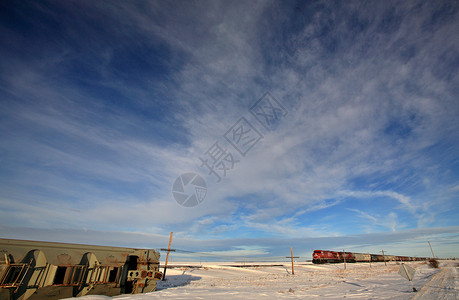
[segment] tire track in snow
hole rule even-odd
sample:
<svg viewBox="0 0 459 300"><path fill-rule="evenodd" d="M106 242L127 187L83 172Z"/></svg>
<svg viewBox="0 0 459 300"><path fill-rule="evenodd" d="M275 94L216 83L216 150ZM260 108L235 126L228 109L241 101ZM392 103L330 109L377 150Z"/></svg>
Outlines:
<svg viewBox="0 0 459 300"><path fill-rule="evenodd" d="M412 300L428 300L432 299L451 300L455 300L459 299L459 289L457 288L459 280L457 267L455 262L451 262L443 268L439 273L435 274L429 282L423 286L419 293Z"/></svg>

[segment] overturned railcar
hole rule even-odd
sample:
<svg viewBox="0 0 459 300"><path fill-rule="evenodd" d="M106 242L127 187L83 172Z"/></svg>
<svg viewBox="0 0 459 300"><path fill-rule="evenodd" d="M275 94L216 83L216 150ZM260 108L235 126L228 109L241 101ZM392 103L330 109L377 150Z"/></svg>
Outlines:
<svg viewBox="0 0 459 300"><path fill-rule="evenodd" d="M111 296L122 294L132 294L150 292L156 290L156 281L162 277L159 267L159 253L150 249L141 249L59 243L0 239L0 300L57 299L95 294Z"/></svg>

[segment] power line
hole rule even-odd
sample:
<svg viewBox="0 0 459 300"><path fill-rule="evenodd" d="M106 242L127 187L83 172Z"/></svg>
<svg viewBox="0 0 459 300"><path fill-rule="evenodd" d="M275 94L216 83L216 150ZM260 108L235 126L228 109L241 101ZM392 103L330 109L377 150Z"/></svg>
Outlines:
<svg viewBox="0 0 459 300"><path fill-rule="evenodd" d="M285 259L285 256L263 256L257 255L243 254L243 253L231 255L225 254L220 254L205 252L195 251L180 249L172 249L169 251L175 251L175 253L185 254L198 257L198 256L205 257L231 258L238 258L244 257L247 259L254 260L258 260L262 261L280 259ZM158 250L163 251L168 250L166 249L160 249Z"/></svg>

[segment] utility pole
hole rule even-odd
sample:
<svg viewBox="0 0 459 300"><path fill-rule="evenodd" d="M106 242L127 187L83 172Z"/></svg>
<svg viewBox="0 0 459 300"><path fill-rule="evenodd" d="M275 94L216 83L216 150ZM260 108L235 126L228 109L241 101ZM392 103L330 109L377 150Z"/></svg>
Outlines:
<svg viewBox="0 0 459 300"><path fill-rule="evenodd" d="M343 255L344 265L344 269L346 269L346 260L345 255L345 251L343 248Z"/></svg>
<svg viewBox="0 0 459 300"><path fill-rule="evenodd" d="M371 255L368 251L369 258L369 262L370 266L371 269Z"/></svg>
<svg viewBox="0 0 459 300"><path fill-rule="evenodd" d="M291 245L291 256L287 256L286 258L291 258L292 268L292 275L294 275L294 263L293 259L295 258L299 258L298 256L294 257L293 254L293 248Z"/></svg>
<svg viewBox="0 0 459 300"><path fill-rule="evenodd" d="M291 245L291 255L292 269L292 275L294 275L294 268L293 253L293 249Z"/></svg>
<svg viewBox="0 0 459 300"><path fill-rule="evenodd" d="M432 247L430 243L430 241L428 241L429 246L432 253L432 258L435 259L435 257L434 253L432 249Z"/></svg>
<svg viewBox="0 0 459 300"><path fill-rule="evenodd" d="M382 252L383 258L385 265L386 266L387 266L385 258L384 250L380 251Z"/></svg>
<svg viewBox="0 0 459 300"><path fill-rule="evenodd" d="M164 268L163 276L162 281L164 281L166 276L166 272L169 256L169 254L171 250L170 247L171 249L171 243L173 232L171 232L170 234L169 247L168 245L166 260Z"/></svg>

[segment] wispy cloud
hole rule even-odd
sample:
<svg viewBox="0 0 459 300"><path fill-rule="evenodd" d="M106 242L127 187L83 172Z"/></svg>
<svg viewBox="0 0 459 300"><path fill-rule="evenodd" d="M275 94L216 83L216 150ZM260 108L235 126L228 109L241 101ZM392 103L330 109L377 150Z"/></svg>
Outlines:
<svg viewBox="0 0 459 300"><path fill-rule="evenodd" d="M397 229L401 229L406 226L398 224L397 220L398 218L396 213L392 212L386 215L380 216L382 215L372 215L366 212L356 209L349 209L347 210L352 211L358 214L361 218L366 219L370 221L370 224L364 222L366 228L367 227L367 231L372 232L372 226L370 225L389 228L394 233Z"/></svg>

